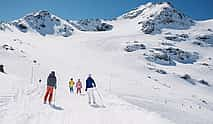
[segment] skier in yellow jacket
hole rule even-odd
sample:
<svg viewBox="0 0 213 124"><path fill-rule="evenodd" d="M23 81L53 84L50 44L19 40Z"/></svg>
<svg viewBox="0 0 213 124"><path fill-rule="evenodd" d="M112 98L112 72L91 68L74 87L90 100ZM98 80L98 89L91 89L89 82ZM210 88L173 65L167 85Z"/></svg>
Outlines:
<svg viewBox="0 0 213 124"><path fill-rule="evenodd" d="M70 93L73 93L74 92L74 88L75 82L74 83L73 78L71 78L69 82Z"/></svg>

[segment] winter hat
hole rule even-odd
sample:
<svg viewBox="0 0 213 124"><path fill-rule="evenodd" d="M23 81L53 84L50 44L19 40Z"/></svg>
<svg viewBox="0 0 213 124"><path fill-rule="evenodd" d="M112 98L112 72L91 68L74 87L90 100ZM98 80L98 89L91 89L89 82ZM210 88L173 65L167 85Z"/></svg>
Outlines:
<svg viewBox="0 0 213 124"><path fill-rule="evenodd" d="M55 71L51 71L51 74L54 75L55 75Z"/></svg>

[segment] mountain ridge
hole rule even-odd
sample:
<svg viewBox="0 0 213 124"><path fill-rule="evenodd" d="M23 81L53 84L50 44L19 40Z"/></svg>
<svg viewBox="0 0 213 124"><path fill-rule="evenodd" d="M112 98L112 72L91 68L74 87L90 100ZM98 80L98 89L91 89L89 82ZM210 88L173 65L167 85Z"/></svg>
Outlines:
<svg viewBox="0 0 213 124"><path fill-rule="evenodd" d="M112 21L127 20L131 20L136 22L135 29L140 26L137 30L145 34L152 34L161 33L161 30L165 28L178 29L187 29L191 26L195 25L196 21L187 16L183 13L179 11L169 2L165 2L153 3L149 2L125 13L118 17L114 20L90 19L84 19L75 21L57 17L48 10L40 10L27 14L21 18L7 23L0 23L0 30L4 31L9 29L11 32L13 26L17 28L21 32L25 33L29 31L36 32L43 36L48 35L57 35L67 37L72 36L73 32L78 31L89 32L109 31L113 30L114 26L110 24Z"/></svg>

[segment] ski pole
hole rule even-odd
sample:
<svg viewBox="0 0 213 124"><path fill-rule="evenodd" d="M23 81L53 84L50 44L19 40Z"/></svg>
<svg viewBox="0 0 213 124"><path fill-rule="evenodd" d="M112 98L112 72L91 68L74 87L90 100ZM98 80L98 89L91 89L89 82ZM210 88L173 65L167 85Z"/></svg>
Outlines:
<svg viewBox="0 0 213 124"><path fill-rule="evenodd" d="M103 99L103 98L97 88L95 86L95 89L101 101L103 106L104 106Z"/></svg>

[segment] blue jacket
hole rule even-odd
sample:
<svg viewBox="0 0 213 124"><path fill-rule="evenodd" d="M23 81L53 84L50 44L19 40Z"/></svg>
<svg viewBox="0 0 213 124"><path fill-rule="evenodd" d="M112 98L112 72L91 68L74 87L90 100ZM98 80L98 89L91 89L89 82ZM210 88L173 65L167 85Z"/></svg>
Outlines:
<svg viewBox="0 0 213 124"><path fill-rule="evenodd" d="M88 77L86 81L86 90L87 92L87 88L91 88L96 87L95 81L90 77Z"/></svg>

